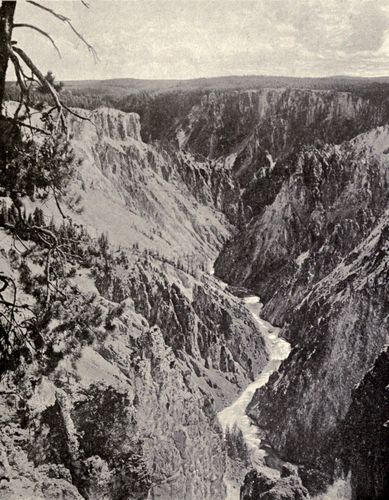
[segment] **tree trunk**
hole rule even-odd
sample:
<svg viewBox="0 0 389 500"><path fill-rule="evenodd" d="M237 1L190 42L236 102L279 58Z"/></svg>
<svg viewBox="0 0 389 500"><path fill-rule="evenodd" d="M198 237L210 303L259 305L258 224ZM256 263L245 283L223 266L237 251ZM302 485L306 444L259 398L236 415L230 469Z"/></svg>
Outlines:
<svg viewBox="0 0 389 500"><path fill-rule="evenodd" d="M5 83L9 57L8 54L8 47L11 41L14 13L16 5L16 1L2 1L0 9L0 116L2 113L2 109L4 97Z"/></svg>

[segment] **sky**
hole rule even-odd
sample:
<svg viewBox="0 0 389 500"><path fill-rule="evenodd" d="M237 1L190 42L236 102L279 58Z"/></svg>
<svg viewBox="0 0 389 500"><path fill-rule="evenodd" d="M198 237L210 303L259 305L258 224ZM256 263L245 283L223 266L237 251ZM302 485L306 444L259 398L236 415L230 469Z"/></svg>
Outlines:
<svg viewBox="0 0 389 500"><path fill-rule="evenodd" d="M66 24L24 0L18 0L14 22L33 24L49 33L55 40L62 54L61 60L48 39L35 31L25 28L15 28L13 37L44 73L51 69L60 80L127 78L158 79L180 79L232 75L328 76L332 75L383 76L389 75L389 0L87 0L88 8L79 0L35 0L43 5L70 18L74 26L96 50L99 58L96 62L86 47Z"/></svg>

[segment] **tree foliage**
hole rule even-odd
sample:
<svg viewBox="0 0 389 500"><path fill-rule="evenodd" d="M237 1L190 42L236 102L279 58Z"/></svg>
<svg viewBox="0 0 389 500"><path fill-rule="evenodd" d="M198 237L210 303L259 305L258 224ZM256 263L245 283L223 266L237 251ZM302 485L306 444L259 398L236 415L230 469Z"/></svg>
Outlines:
<svg viewBox="0 0 389 500"><path fill-rule="evenodd" d="M245 442L242 430L235 423L232 428L228 427L225 432L225 438L227 453L229 457L233 460L237 460L242 462L247 467L250 463L250 454L246 443Z"/></svg>
<svg viewBox="0 0 389 500"><path fill-rule="evenodd" d="M56 131L50 124L45 128L53 132L40 141L32 137L5 145L4 152L7 160L0 162L0 188L4 192L1 194L10 196L13 201L24 196L43 199L47 198L50 193L57 197L64 193L67 184L74 173L77 163L70 144L61 132Z"/></svg>
<svg viewBox="0 0 389 500"><path fill-rule="evenodd" d="M49 70L45 76L46 81L58 92L61 92L64 86L63 82L56 82L55 80L55 76L52 71ZM47 87L41 84L37 86L37 91L42 94L48 94L48 90Z"/></svg>
<svg viewBox="0 0 389 500"><path fill-rule="evenodd" d="M58 50L52 37L39 27L28 24L19 24L14 21L16 1L2 1L0 7L0 197L3 197L0 213L0 225L12 239L13 245L9 258L13 259L17 273L0 272L0 358L2 371L21 358L27 359L36 346L34 341L44 326L44 322L53 312L53 306L60 297L66 297L64 290L67 286L66 277L69 262L78 257L72 253L72 242L50 222L45 221L42 211L37 209L34 213L27 213L24 204L26 198L44 200L52 196L62 217L66 220L61 204L66 188L78 165L71 148L66 122L66 113L77 114L62 103L58 93L61 89L51 71L45 76L13 38L14 28L32 29L49 40ZM13 66L17 80L16 87L19 92L17 99L19 103L12 117L4 115L4 93L6 72L10 62ZM34 89L49 96L47 103L51 106L45 108L41 114L40 122L32 122L31 94ZM68 25L72 32L95 54L94 50L73 25L70 19L36 1L26 0L31 5L50 14L60 21ZM35 277L36 283L32 284L26 258L37 258L42 274ZM34 295L35 303L28 303L18 297L23 291ZM80 324L85 324L84 319L80 317Z"/></svg>

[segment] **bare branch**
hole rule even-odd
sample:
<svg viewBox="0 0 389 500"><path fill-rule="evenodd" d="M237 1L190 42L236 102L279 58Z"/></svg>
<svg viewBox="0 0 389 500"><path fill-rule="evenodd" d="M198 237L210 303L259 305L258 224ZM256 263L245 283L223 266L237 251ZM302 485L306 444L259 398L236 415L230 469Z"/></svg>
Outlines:
<svg viewBox="0 0 389 500"><path fill-rule="evenodd" d="M50 84L41 72L23 50L15 46L11 49L9 49L10 54L14 52L18 55L36 77L41 84L48 90L54 101L55 107L51 108L48 114L57 109L58 113L58 117L61 123L64 130L67 128L66 125L63 110L65 110L76 117L93 123L89 118L81 115L77 113L70 108L65 105L61 102L57 93L53 86Z"/></svg>
<svg viewBox="0 0 389 500"><path fill-rule="evenodd" d="M51 133L41 128L25 123L22 121L15 119L14 118L13 122L19 125L30 129L31 130L42 133L46 135L51 135Z"/></svg>
<svg viewBox="0 0 389 500"><path fill-rule="evenodd" d="M65 220L69 219L69 217L65 215L63 211L60 203L58 194L56 188L53 186L52 190L54 199L58 210L60 213L63 219Z"/></svg>
<svg viewBox="0 0 389 500"><path fill-rule="evenodd" d="M2 297L1 293L0 296L0 304L5 305L3 306L11 307L14 309L22 309L27 310L31 312L33 312L30 304L17 304L13 302L8 301Z"/></svg>
<svg viewBox="0 0 389 500"><path fill-rule="evenodd" d="M10 58L14 66L17 79L19 85L23 93L27 93L27 88L24 81L22 77L23 73L18 59L12 50L9 53Z"/></svg>
<svg viewBox="0 0 389 500"><path fill-rule="evenodd" d="M46 32L38 27L35 26L30 24L22 23L15 23L12 28L18 28L23 27L31 29L36 31L44 36L49 39L52 44L56 50L60 58L62 58L61 52L60 51L53 38Z"/></svg>
<svg viewBox="0 0 389 500"><path fill-rule="evenodd" d="M67 23L76 35L87 47L89 51L92 55L94 59L95 63L96 62L99 60L98 55L96 51L92 45L88 43L84 37L79 33L71 23L70 21L67 21Z"/></svg>
<svg viewBox="0 0 389 500"><path fill-rule="evenodd" d="M19 104L14 114L14 119L17 119L23 104L24 98L28 99L28 90L24 80L24 75L17 57L12 51L9 51L9 56L14 67L17 80L21 93Z"/></svg>
<svg viewBox="0 0 389 500"><path fill-rule="evenodd" d="M57 93L54 88L47 80L41 72L23 50L17 47L13 47L13 49L10 49L10 53L13 51L17 53L22 60L41 83L49 92L53 99L59 114L59 118L64 129L66 128L65 120L63 115L62 108L63 108Z"/></svg>
<svg viewBox="0 0 389 500"><path fill-rule="evenodd" d="M56 236L53 232L46 228L39 226L30 226L29 229L38 233L42 233L52 239L53 243L51 245L49 244L50 247L53 247L58 245L58 240Z"/></svg>
<svg viewBox="0 0 389 500"><path fill-rule="evenodd" d="M65 105L66 104L61 103L64 109L77 118L88 121L89 122L96 127L97 127L96 125L89 117L83 116L77 113L72 109Z"/></svg>
<svg viewBox="0 0 389 500"><path fill-rule="evenodd" d="M70 21L70 19L63 15L59 13L57 13L53 10L39 3L32 0L27 0L27 3L29 3L37 7L50 13L59 19L64 22Z"/></svg>
<svg viewBox="0 0 389 500"><path fill-rule="evenodd" d="M81 41L85 44L89 51L92 55L96 62L98 58L96 51L92 45L88 43L84 37L79 33L73 25L70 18L61 14L57 12L52 9L32 0L27 0L27 2L47 12L48 12L61 21L67 24ZM84 5L86 3L82 2Z"/></svg>

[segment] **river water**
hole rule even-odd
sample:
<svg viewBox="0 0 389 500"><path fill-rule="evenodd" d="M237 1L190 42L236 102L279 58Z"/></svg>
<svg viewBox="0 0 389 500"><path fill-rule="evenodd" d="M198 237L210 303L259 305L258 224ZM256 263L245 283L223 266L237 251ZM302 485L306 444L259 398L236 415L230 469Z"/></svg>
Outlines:
<svg viewBox="0 0 389 500"><path fill-rule="evenodd" d="M269 354L269 361L254 382L248 385L236 401L218 413L218 419L224 431L228 427L232 428L235 424L242 432L246 443L250 450L257 453L260 443L260 439L257 434L257 428L252 424L250 419L246 414L246 409L256 390L267 383L271 374L279 368L281 361L287 358L291 349L289 343L283 339L279 337L279 328L275 327L260 317L260 312L262 307L259 296L250 296L242 299L245 306L251 313L265 341Z"/></svg>
<svg viewBox="0 0 389 500"><path fill-rule="evenodd" d="M282 360L287 358L291 349L290 344L279 336L279 328L275 327L260 317L262 305L258 296L250 296L242 299L244 306L250 311L266 344L269 355L269 361L253 383L247 386L240 396L229 406L218 413L218 419L224 431L228 428L232 428L235 424L242 431L245 442L249 450L252 464L262 464L266 452L260 446L261 440L256 426L252 424L251 420L246 414L246 409L257 389L265 385L274 371L278 370ZM227 492L226 500L239 500L239 491L235 485L226 480Z"/></svg>
<svg viewBox="0 0 389 500"><path fill-rule="evenodd" d="M266 344L269 354L269 361L253 383L248 385L237 399L230 405L218 413L218 419L224 431L228 428L232 428L235 424L242 431L245 442L250 452L251 459L253 466L258 465L264 466L263 462L266 451L260 447L261 443L257 428L246 414L246 409L257 389L266 385L272 373L278 369L282 361L288 357L291 350L290 344L285 340L279 337L279 328L275 327L260 317L262 306L259 296L250 296L242 299L243 304L251 313ZM338 479L334 484L329 486L327 492L315 498L315 500L345 500L351 498L350 485L350 477L343 479ZM226 500L239 500L239 489L233 484L226 480L227 492ZM277 475L278 471L268 469L270 474L272 472Z"/></svg>

